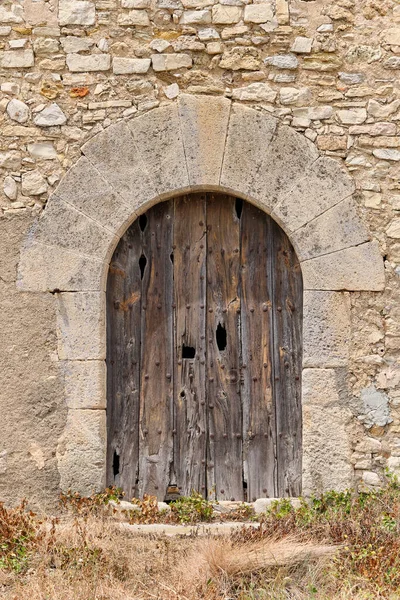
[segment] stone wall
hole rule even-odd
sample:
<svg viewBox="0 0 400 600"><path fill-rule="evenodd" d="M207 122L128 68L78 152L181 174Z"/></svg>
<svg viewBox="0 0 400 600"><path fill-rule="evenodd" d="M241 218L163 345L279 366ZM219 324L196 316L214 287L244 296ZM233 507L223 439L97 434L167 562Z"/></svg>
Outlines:
<svg viewBox="0 0 400 600"><path fill-rule="evenodd" d="M335 432L332 453L342 452L354 466L356 479L362 485L380 485L384 466L400 472L400 288L400 198L398 122L400 118L400 95L397 75L400 69L400 3L391 0L275 1L250 3L243 0L78 0L3 0L0 7L0 214L0 237L7 240L5 231L21 231L21 223L29 223L38 215L63 175L78 160L83 143L120 119L131 120L156 107L175 102L181 93L221 95L272 114L311 140L321 152L344 163L356 180L358 209L385 257L386 285L384 292L351 292L348 300L351 305L351 332L349 343L351 396L343 429ZM24 479L38 477L29 475L29 466L42 472L48 468L55 487L58 475L55 466L56 428L62 428L62 401L53 406L54 420L40 420L11 442L0 441L0 471L15 473L11 456L24 458ZM38 369L36 383L12 400L7 385L1 389L1 412L9 413L13 400L22 414L27 405L27 394L36 408L49 401L41 386L51 376L56 352L50 332L42 331L48 324L39 311L54 310L52 294L43 294L44 304L37 299L25 307L24 294L16 295L13 312L25 320L25 329L32 332L43 317L41 339L37 338L44 371ZM35 343L22 338L15 321L2 312L10 338L0 361L8 361L10 348L16 352L19 374L35 374ZM3 251L0 283L3 288L15 278L15 260L6 244ZM328 426L331 407L325 407L314 427L323 432ZM2 377L14 378L17 366L2 370ZM58 399L59 374L52 392Z"/></svg>

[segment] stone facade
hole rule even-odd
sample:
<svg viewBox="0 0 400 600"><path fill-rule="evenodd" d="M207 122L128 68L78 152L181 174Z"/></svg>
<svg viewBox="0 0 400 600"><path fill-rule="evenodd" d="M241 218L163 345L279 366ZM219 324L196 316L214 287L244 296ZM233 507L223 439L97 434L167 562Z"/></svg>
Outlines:
<svg viewBox="0 0 400 600"><path fill-rule="evenodd" d="M400 65L400 4L391 0L286 1L250 2L243 0L4 0L0 8L0 231L1 378L0 410L4 423L0 449L0 496L5 499L28 496L36 503L56 497L60 485L88 491L103 484L104 450L104 287L107 263L119 238L131 221L152 203L177 192L203 188L229 190L263 207L280 223L291 238L302 264L305 287L303 401L305 491L380 484L385 466L400 473L400 286L400 224L399 139L400 99L397 76Z"/></svg>

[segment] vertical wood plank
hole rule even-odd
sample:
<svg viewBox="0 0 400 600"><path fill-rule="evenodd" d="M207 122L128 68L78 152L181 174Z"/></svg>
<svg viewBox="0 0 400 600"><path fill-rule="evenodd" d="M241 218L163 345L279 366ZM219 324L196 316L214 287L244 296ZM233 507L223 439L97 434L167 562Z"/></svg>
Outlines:
<svg viewBox="0 0 400 600"><path fill-rule="evenodd" d="M247 483L247 494L249 502L261 497L276 497L276 478L277 474L276 453L276 435L275 412L273 401L272 348L272 281L273 275L271 268L271 219L264 213L248 203L244 203L241 218L241 305L242 381L242 396L244 429L244 470Z"/></svg>
<svg viewBox="0 0 400 600"><path fill-rule="evenodd" d="M174 230L174 288L175 322L174 381L174 471L176 483L182 495L190 495L193 490L206 494L205 474L206 470L206 431L205 382L206 370L205 363L206 279L206 235L205 194L194 194L175 199Z"/></svg>
<svg viewBox="0 0 400 600"><path fill-rule="evenodd" d="M218 499L243 500L242 445L242 414L240 396L240 376L239 367L240 341L239 337L240 323L239 275L240 261L240 241L239 220L235 212L235 201L231 196L208 194L207 211L207 327L207 394L209 421L209 441L207 473L209 492L213 492Z"/></svg>
<svg viewBox="0 0 400 600"><path fill-rule="evenodd" d="M148 494L155 495L160 501L165 498L170 476L173 448L172 432L173 418L173 266L170 256L172 250L173 230L173 202L166 202L154 206L147 214L148 221L143 234L143 253L147 261L142 284L142 305L141 328L142 350L141 363L140 422L139 448L140 452L139 479L139 495Z"/></svg>
<svg viewBox="0 0 400 600"><path fill-rule="evenodd" d="M107 284L107 436L108 443L107 454L107 484L122 487L128 498L137 494L137 485L139 453L139 435L138 430L140 374L140 318L141 282L139 264L141 243L138 222L135 222L127 231L120 241L111 261Z"/></svg>
<svg viewBox="0 0 400 600"><path fill-rule="evenodd" d="M278 496L299 496L301 492L302 452L301 368L302 364L302 314L303 288L301 270L297 258L288 238L276 223L272 221L273 238L274 284L273 307L274 335L274 384L277 436L277 459L278 467L277 492Z"/></svg>

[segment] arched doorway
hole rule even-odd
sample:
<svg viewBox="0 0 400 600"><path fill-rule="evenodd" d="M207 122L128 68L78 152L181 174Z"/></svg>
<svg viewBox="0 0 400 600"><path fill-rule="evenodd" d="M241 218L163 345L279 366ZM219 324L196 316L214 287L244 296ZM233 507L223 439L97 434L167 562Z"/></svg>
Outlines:
<svg viewBox="0 0 400 600"><path fill-rule="evenodd" d="M302 275L293 249L283 230L266 214L247 202L222 194L198 193L157 204L136 220L121 239L111 261L107 289L107 430L108 434L107 483L120 485L128 495L154 494L161 500L175 485L184 496L194 489L209 497L240 500L268 496L292 496L301 494L301 437Z"/></svg>

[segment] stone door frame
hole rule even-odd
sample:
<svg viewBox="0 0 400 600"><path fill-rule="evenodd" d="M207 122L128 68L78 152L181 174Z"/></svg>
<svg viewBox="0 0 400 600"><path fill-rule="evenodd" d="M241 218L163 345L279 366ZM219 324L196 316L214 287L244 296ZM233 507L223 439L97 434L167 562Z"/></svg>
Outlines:
<svg viewBox="0 0 400 600"><path fill-rule="evenodd" d="M350 293L356 291L381 291L384 287L384 268L378 245L370 236L359 215L353 196L356 187L339 160L322 156L314 144L290 127L282 124L268 113L217 97L181 95L178 100L129 120L120 121L95 136L82 147L82 156L64 177L39 218L28 233L21 252L17 285L22 292L55 292L57 303L57 330L59 366L64 376L64 391L68 412L65 430L58 443L57 455L61 488L88 494L105 486L106 420L105 358L106 348L105 319L105 292L109 263L119 239L136 218L154 204L171 197L202 190L220 192L243 198L271 215L288 235L301 263L304 284L303 363L303 490L306 494L335 486L342 489L352 484L353 472L346 453L339 448L334 459L326 455L337 435L344 436L352 415L346 406L347 390L346 380L350 335Z"/></svg>

